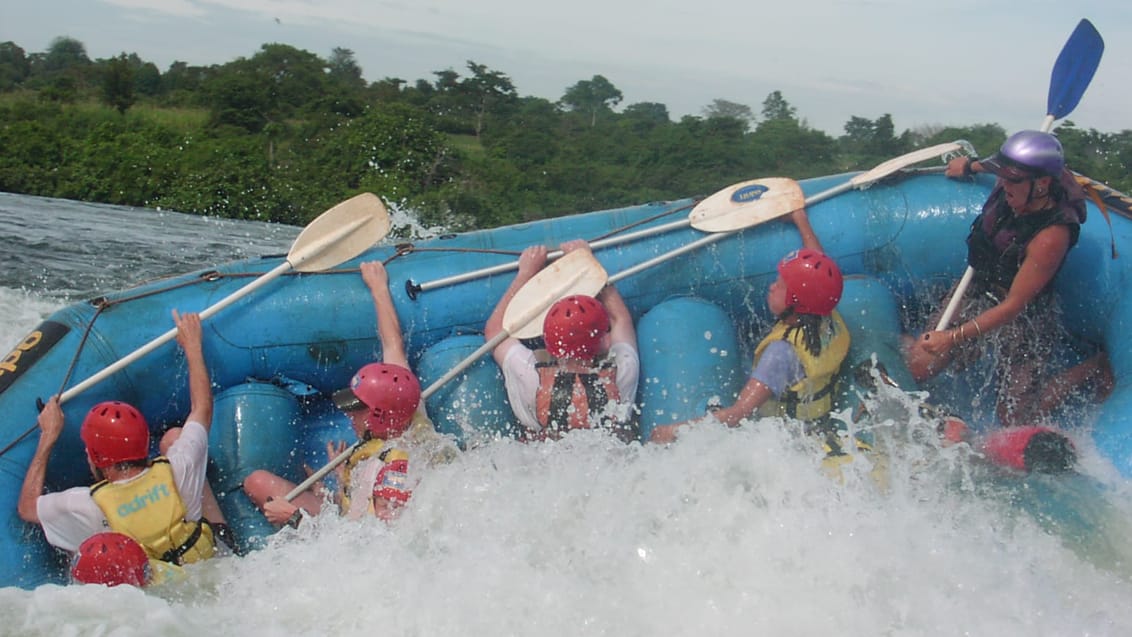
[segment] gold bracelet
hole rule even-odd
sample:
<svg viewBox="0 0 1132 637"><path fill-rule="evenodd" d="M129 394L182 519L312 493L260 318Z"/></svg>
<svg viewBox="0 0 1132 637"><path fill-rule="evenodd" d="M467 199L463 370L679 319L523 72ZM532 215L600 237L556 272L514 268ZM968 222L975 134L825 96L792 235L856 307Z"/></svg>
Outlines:
<svg viewBox="0 0 1132 637"><path fill-rule="evenodd" d="M949 330L949 331L951 338L952 346L955 346L957 343L955 330Z"/></svg>
<svg viewBox="0 0 1132 637"><path fill-rule="evenodd" d="M966 339L964 331L964 324L961 324L958 329L959 335L959 340L961 341L965 341Z"/></svg>
<svg viewBox="0 0 1132 637"><path fill-rule="evenodd" d="M982 337L982 331L977 321L977 319L972 319L972 321L971 321L974 325L977 332L977 337L980 338Z"/></svg>

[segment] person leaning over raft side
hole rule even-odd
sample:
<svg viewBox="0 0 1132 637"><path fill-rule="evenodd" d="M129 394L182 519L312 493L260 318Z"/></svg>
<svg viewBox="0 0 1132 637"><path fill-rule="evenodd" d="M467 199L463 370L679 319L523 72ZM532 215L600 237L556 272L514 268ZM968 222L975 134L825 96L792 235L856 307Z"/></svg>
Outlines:
<svg viewBox="0 0 1132 637"><path fill-rule="evenodd" d="M188 366L191 409L183 427L169 430L161 441L162 455L149 460L150 429L141 413L131 405L115 401L99 403L91 409L80 428L91 471L101 481L91 487L76 487L57 493L42 494L49 456L63 429L64 419L58 396L52 397L39 416L40 440L25 477L17 509L22 520L40 524L49 543L74 554L85 539L108 529L123 533L137 540L152 558L180 565L208 558L215 554L214 527L222 527L223 518L207 484L208 433L212 422L213 402L210 381L203 354L200 317L194 313L179 315L175 310L172 315L177 327L176 338L184 352ZM129 505L142 498L148 503L143 509Z"/></svg>
<svg viewBox="0 0 1132 637"><path fill-rule="evenodd" d="M1062 326L1052 284L1070 249L1077 243L1080 227L1086 216L1084 193L1065 165L1061 143L1050 133L1023 130L1009 137L996 154L980 161L961 156L948 163L948 177L967 177L979 171L996 174L996 183L968 235L968 263L976 273L963 298L954 327L944 331L927 331L917 340L905 339L905 359L915 380L922 382L946 368L953 360L965 366L983 355L984 345L978 341L994 333L999 347L996 369L998 380L996 412L1000 423L1008 426L1039 421L1078 387L1089 387L1099 399L1112 390L1112 372L1104 351L1055 377L1047 367ZM934 326L942 312L930 318Z"/></svg>
<svg viewBox="0 0 1132 637"><path fill-rule="evenodd" d="M756 412L763 416L787 416L807 421L822 420L832 409L833 387L838 372L849 348L849 330L834 308L841 298L843 283L841 272L832 258L824 254L821 244L809 223L805 210L800 209L790 214L801 235L804 247L787 255L778 264L778 277L769 288L767 299L768 307L777 320L770 332L756 348L754 369L734 404L711 412L713 418L733 428ZM649 437L652 442L672 442L677 437L679 429L695 421L685 421L655 427Z"/></svg>
<svg viewBox="0 0 1132 637"><path fill-rule="evenodd" d="M493 356L503 371L508 399L529 440L555 438L570 429L599 427L608 428L624 440L631 439L630 423L639 377L639 358L632 316L618 290L612 285L606 285L595 298L583 295L570 296L553 303L544 320L544 340L547 352L553 358L548 362L539 362L534 351L515 338L508 338L493 349ZM485 339L490 341L502 332L505 312L516 293L547 264L547 247L533 246L524 250L520 257L517 275L496 306L484 328ZM591 249L583 239L562 243L562 252Z"/></svg>
<svg viewBox="0 0 1132 637"><path fill-rule="evenodd" d="M334 393L333 400L349 417L355 433L362 443L338 469L339 487L333 498L343 515L353 520L372 515L389 521L398 514L411 495L408 475L410 446L435 433L425 413L418 379L409 369L400 325L388 286L388 274L380 261L361 264L361 274L371 293L377 316L377 330L382 346L383 362L364 365L353 377L349 387ZM325 494L321 486L302 493L289 502L283 496L295 488L296 484L265 470L257 470L246 476L243 485L245 492L272 524L280 526L286 523L296 526L301 518L301 510L315 516L321 511ZM328 457L335 458L346 449L343 443L338 446L328 445Z"/></svg>

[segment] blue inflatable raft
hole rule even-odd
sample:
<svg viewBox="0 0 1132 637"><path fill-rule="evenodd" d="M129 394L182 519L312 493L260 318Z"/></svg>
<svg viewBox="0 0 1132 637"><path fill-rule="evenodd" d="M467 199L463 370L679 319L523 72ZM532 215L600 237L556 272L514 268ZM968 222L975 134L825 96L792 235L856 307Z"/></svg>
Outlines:
<svg viewBox="0 0 1132 637"><path fill-rule="evenodd" d="M204 348L216 394L210 473L211 483L237 533L251 538L271 532L238 488L247 471L266 466L299 479L301 464L324 465L326 441L351 437L347 419L332 408L328 394L344 386L357 368L380 357L373 305L356 267L364 260L385 260L411 360L425 387L481 346L483 323L514 275L506 272L431 289L420 284L511 261L527 245L616 236L686 218L694 199L603 211L437 238L409 246L381 245L329 271L284 275L206 321ZM643 437L655 426L701 414L713 400L730 401L745 381L754 345L771 323L764 300L779 258L800 244L794 225L771 220L617 282L637 321L642 364L639 427ZM851 366L876 355L903 387L914 388L899 359L898 340L902 326L920 329L929 302L937 303L964 271L966 230L993 185L990 178L961 182L926 174L899 178L831 198L808 208L813 226L848 278L841 311L854 333ZM37 401L98 372L171 328L170 310L199 311L282 263L282 257L241 261L152 283L63 308L42 324L0 362L0 446L16 440L36 422ZM1132 294L1128 294L1129 258L1110 259L1110 233L1097 209L1090 204L1090 218L1057 283L1068 324L1085 347L1106 347L1118 380L1116 391L1091 417L1096 446L1126 475L1132 475L1132 350L1122 336L1132 320ZM156 431L179 423L188 410L187 373L179 348L170 342L66 403L67 427L47 470L52 491L91 482L78 431L83 416L94 403L115 398L138 405ZM39 529L18 518L15 503L37 440L34 433L0 454L0 583L30 587L62 579L61 556L46 544ZM516 428L497 367L488 355L429 397L428 408L438 430L465 444L511 434ZM704 236L688 226L594 251L611 275ZM1132 246L1132 221L1114 216L1115 241L1124 253ZM803 190L811 195L846 182L848 174L803 181ZM989 423L991 413L962 413L971 423Z"/></svg>

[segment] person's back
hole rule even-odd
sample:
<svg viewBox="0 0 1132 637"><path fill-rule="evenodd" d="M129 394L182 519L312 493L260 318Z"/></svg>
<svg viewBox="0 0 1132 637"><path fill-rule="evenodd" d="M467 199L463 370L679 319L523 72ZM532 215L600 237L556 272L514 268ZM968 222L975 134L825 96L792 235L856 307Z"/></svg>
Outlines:
<svg viewBox="0 0 1132 637"><path fill-rule="evenodd" d="M203 355L200 319L196 314L174 315L178 338L188 362L191 409L183 427L169 431L161 442L162 456L149 460L150 430L145 418L134 406L113 400L94 405L85 418L80 432L92 471L99 481L92 487L75 487L61 492L42 494L47 459L63 428L63 415L58 396L51 398L40 416L41 441L27 473L18 506L22 519L42 525L48 543L74 554L84 540L108 528L136 538L150 557L179 565L210 557L216 552L212 523L223 524L223 518L207 485L208 434L212 417L211 385Z"/></svg>
<svg viewBox="0 0 1132 637"><path fill-rule="evenodd" d="M595 297L576 295L558 300L547 312L543 325L543 340L550 360L540 360L539 353L514 338L504 339L492 352L503 373L508 399L527 439L553 438L570 429L601 427L612 430L624 439L630 439L639 374L639 359L632 316L616 288L609 284ZM495 308L485 327L485 339L491 340L501 333L504 313L517 291L545 266L547 250L540 245L523 251L518 274ZM590 248L583 240L563 243L563 252Z"/></svg>

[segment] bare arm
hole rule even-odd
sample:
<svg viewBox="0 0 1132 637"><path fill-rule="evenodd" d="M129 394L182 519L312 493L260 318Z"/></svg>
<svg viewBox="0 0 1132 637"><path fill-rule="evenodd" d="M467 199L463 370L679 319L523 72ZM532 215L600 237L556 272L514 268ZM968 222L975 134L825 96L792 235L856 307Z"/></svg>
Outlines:
<svg viewBox="0 0 1132 637"><path fill-rule="evenodd" d="M772 391L765 384L755 379L749 379L734 404L728 407L715 410L712 414L716 419L730 427L737 427L743 419L752 415L760 407L773 397ZM695 421L683 421L674 424L659 426L653 429L650 435L650 442L668 443L672 442L677 438L679 429L690 424Z"/></svg>
<svg viewBox="0 0 1132 637"><path fill-rule="evenodd" d="M637 342L635 329L632 317L626 304L618 289L613 285L607 285L598 293L597 298L604 306L609 316L611 324L611 343L625 342L636 346Z"/></svg>
<svg viewBox="0 0 1132 637"><path fill-rule="evenodd" d="M927 332L922 338L924 349L934 354L945 353L960 342L975 339L1014 320L1037 296L1055 276L1069 248L1069 231L1064 225L1045 228L1028 244L1025 257L1018 273L1014 278L1005 299L968 322L949 330Z"/></svg>
<svg viewBox="0 0 1132 637"><path fill-rule="evenodd" d="M44 488L47 465L53 448L63 430L64 420L58 394L50 399L38 417L37 422L41 431L37 448L27 470L18 501L18 515L25 521L38 524L37 501Z"/></svg>
<svg viewBox="0 0 1132 637"><path fill-rule="evenodd" d="M377 260L361 264L361 274L371 293L376 311L378 335L382 346L383 362L409 368L408 361L399 320L388 286L388 274L383 264Z"/></svg>
<svg viewBox="0 0 1132 637"><path fill-rule="evenodd" d="M546 263L548 250L545 246L532 246L525 249L520 256L518 271L514 279L497 304L485 325L484 336L486 341L490 341L503 331L503 320L508 305L520 289L544 267ZM508 338L494 348L493 357L501 366L506 353L512 344L517 343L516 339Z"/></svg>
<svg viewBox="0 0 1132 637"><path fill-rule="evenodd" d="M728 407L714 411L714 417L729 427L737 427L742 419L750 417L760 407L772 398L773 394L769 387L757 379L749 379L740 393L735 403Z"/></svg>
<svg viewBox="0 0 1132 637"><path fill-rule="evenodd" d="M202 329L199 314L193 313L180 314L174 309L172 315L178 329L176 338L183 350L188 366L191 409L186 421L196 421L203 425L206 431L210 430L213 412L213 398L210 378L204 358L202 346Z"/></svg>
<svg viewBox="0 0 1132 637"><path fill-rule="evenodd" d="M813 229L809 221L805 208L801 208L790 213L790 218L799 231L803 243L803 247L825 253L820 241Z"/></svg>
<svg viewBox="0 0 1132 637"><path fill-rule="evenodd" d="M963 178L968 177L975 173L982 172L982 167L980 163L967 156L954 157L949 161L945 169L945 175L950 178Z"/></svg>

